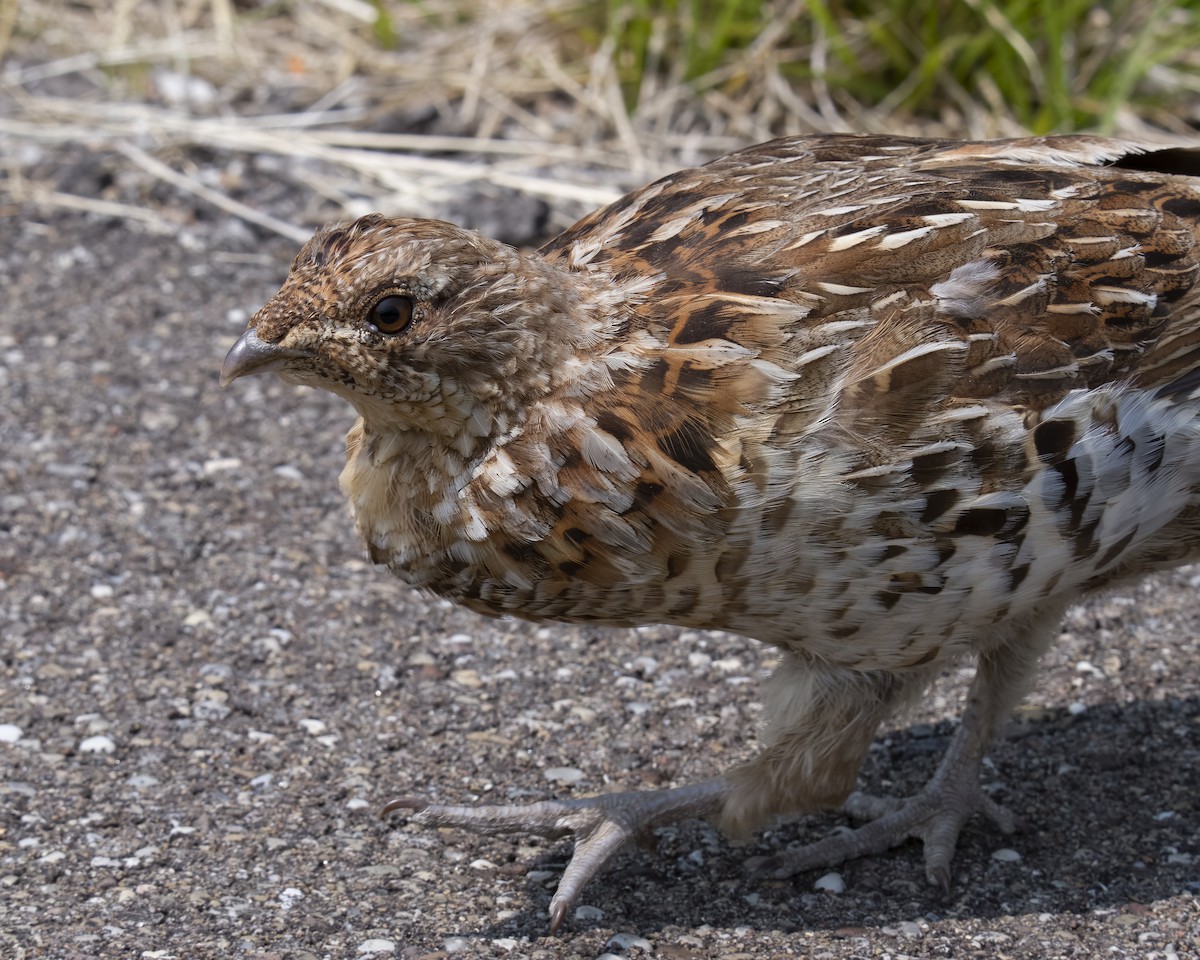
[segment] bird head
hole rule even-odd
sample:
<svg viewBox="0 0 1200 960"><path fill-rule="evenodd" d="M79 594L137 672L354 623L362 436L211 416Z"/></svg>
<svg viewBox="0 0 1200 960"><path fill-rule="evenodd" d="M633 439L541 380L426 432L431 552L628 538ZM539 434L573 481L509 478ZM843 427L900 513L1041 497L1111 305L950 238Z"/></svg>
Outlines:
<svg viewBox="0 0 1200 960"><path fill-rule="evenodd" d="M549 390L570 364L565 361L580 345L577 327L579 291L573 282L562 282L562 269L506 245L436 220L388 219L375 215L321 229L300 251L282 288L251 318L248 329L228 352L221 371L222 385L247 375L273 370L289 382L326 389L350 401L367 423L458 437L471 420L471 433L477 436L495 429L480 422L503 421Z"/></svg>

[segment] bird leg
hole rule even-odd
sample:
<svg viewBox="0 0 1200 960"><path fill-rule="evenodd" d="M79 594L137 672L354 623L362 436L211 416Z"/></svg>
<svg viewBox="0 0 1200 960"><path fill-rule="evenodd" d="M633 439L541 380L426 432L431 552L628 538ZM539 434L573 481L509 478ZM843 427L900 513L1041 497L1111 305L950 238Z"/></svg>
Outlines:
<svg viewBox="0 0 1200 960"><path fill-rule="evenodd" d="M580 799L541 802L525 805L489 805L467 806L433 804L419 798L403 797L392 800L381 810L381 816L402 808L414 811L411 821L425 826L464 828L485 835L531 834L551 839L574 836L575 848L550 903L551 933L556 932L585 885L630 840L646 840L653 828L687 818L708 816L720 810L729 787L721 778L673 789L625 792Z"/></svg>
<svg viewBox="0 0 1200 960"><path fill-rule="evenodd" d="M880 854L910 838L923 840L926 876L929 882L945 889L949 887L951 862L962 825L973 813L983 813L1007 835L1016 828L1012 814L983 793L979 781L981 761L989 739L980 718L969 706L936 772L923 789L909 799L881 798L858 792L852 793L840 809L856 819L871 821L864 826L790 851L759 859L751 865L755 874L780 879L810 869L829 867L857 857Z"/></svg>
<svg viewBox="0 0 1200 960"><path fill-rule="evenodd" d="M996 824L1004 835L1017 828L1014 815L983 793L980 783L980 764L1000 722L1018 701L1035 664L1054 634L1054 629L1038 625L1018 639L1011 637L981 654L963 717L935 774L921 791L907 799L879 798L856 792L850 795L841 808L852 817L872 821L861 827L784 853L757 859L751 866L756 875L780 879L810 869L830 867L852 858L880 854L912 837L923 841L926 876L930 883L948 890L950 883L950 865L961 828L969 817L978 812ZM1059 618L1045 618L1056 626Z"/></svg>
<svg viewBox="0 0 1200 960"><path fill-rule="evenodd" d="M779 817L836 808L849 796L875 733L882 721L926 686L933 673L929 667L904 672L856 670L828 664L794 651L785 655L770 678L765 694L763 748L752 760L726 774L731 789L721 813L720 826L734 837L743 837Z"/></svg>

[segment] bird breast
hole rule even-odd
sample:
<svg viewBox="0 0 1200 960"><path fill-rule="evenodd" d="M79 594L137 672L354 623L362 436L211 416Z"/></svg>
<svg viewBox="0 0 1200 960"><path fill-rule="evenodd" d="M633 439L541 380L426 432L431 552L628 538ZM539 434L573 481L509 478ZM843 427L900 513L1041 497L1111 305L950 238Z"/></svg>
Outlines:
<svg viewBox="0 0 1200 960"><path fill-rule="evenodd" d="M1200 430L1189 407L1123 384L1099 390L1077 390L1046 411L1033 431L1016 411L976 403L948 411L932 429L948 439L897 449L888 461L868 466L818 430L800 442L738 440L696 475L610 423L607 431L579 405L573 415L557 410L560 436L529 428L472 460L412 432L379 437L356 424L342 481L372 557L409 582L487 614L628 626L655 621L738 632L840 664L867 669L905 669L953 655L998 623L1030 611L1058 595L1102 585L1139 558L1159 551L1174 558L1195 530L1172 528L1171 520L1196 505L1190 478L1200 471ZM979 470L971 455L987 445L1005 452L1003 478Z"/></svg>

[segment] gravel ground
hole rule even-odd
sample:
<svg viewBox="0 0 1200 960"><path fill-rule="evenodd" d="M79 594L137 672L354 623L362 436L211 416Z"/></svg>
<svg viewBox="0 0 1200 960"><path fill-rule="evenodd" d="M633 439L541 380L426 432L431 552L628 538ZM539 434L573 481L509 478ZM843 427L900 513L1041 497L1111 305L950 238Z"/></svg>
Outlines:
<svg viewBox="0 0 1200 960"><path fill-rule="evenodd" d="M335 485L351 411L333 398L259 378L220 392L215 372L248 315L280 282L295 248L156 188L126 182L101 159L63 149L41 171L77 192L121 190L186 224L172 237L89 215L10 209L0 225L0 390L6 396L0 438L0 957L564 957L760 958L777 957L1200 958L1200 613L1193 602L1200 572L1188 569L1096 600L1073 611L1033 693L989 756L996 796L1026 818L1026 829L1009 838L974 820L963 833L949 896L924 885L918 845L787 882L747 883L742 859L836 829L833 814L781 827L738 849L701 823L662 832L655 851L633 850L591 886L560 937L548 938L545 911L568 846L483 840L455 831L425 831L375 814L390 796L538 798L685 782L748 756L754 748L758 690L772 652L743 638L659 628L619 632L485 620L419 595L367 564ZM954 671L875 745L862 776L869 789L912 791L931 773L963 700L965 671Z"/></svg>

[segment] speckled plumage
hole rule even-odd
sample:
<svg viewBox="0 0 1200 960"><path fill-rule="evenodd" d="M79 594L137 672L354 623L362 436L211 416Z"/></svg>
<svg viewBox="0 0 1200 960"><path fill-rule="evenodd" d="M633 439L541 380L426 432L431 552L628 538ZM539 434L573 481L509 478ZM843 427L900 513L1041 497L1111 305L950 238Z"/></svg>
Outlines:
<svg viewBox="0 0 1200 960"><path fill-rule="evenodd" d="M902 808L854 796L851 808L879 818L841 847L819 845L765 866L775 874L882 848L913 832L926 836L929 876L944 882L958 824L976 809L1005 825L1008 817L977 790L977 765L998 721L1016 700L1068 604L1093 588L1193 558L1200 543L1200 287L1200 152L1177 149L1147 153L1132 145L1086 137L968 143L835 136L774 141L668 177L591 215L531 255L438 222L371 217L321 230L298 254L285 287L257 314L226 362L226 378L264 369L344 395L359 411L341 481L373 558L406 580L484 613L619 625L660 622L730 630L779 646L785 656L768 690L763 752L747 765L693 791L681 787L670 813L715 813L734 832L755 828L775 815L842 802L880 720L921 690L948 657L973 652L981 663L962 730L934 784ZM605 824L571 828L582 842L555 901L555 922L592 872L589 831L611 830L610 815ZM427 808L427 820L493 829L512 809ZM387 336L367 319L386 296L412 306L411 324Z"/></svg>

